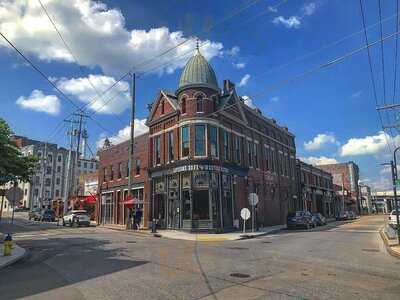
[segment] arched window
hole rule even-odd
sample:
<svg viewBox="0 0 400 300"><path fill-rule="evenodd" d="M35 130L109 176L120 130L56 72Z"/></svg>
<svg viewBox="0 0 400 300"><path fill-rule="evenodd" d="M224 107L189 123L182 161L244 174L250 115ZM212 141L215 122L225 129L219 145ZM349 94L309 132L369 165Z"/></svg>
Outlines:
<svg viewBox="0 0 400 300"><path fill-rule="evenodd" d="M199 95L198 97L197 95L196 102L196 112L201 112L205 111L203 109L203 96Z"/></svg>
<svg viewBox="0 0 400 300"><path fill-rule="evenodd" d="M182 114L185 114L186 112L186 98L182 98L181 103L181 110Z"/></svg>

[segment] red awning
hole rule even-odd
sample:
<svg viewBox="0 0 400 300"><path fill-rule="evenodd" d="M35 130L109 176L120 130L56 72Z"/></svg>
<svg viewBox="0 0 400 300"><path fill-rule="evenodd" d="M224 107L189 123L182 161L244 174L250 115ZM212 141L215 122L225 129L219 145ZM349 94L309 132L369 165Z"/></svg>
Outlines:
<svg viewBox="0 0 400 300"><path fill-rule="evenodd" d="M125 200L121 202L123 205L130 206L134 205L137 201L137 198L128 196Z"/></svg>
<svg viewBox="0 0 400 300"><path fill-rule="evenodd" d="M91 204L95 204L97 200L96 201L96 196L92 195L88 195L90 196L86 196L85 199L86 203Z"/></svg>

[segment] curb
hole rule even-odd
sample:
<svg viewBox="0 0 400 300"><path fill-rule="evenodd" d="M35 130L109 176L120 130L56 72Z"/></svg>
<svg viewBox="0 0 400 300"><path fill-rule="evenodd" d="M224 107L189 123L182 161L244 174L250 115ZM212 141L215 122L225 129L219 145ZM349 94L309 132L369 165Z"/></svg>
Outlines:
<svg viewBox="0 0 400 300"><path fill-rule="evenodd" d="M27 256L27 250L19 246L15 245L15 246L19 247L23 251L20 255L15 257L9 261L1 265L0 266L0 270L9 266L21 260Z"/></svg>
<svg viewBox="0 0 400 300"><path fill-rule="evenodd" d="M389 244L389 242L387 238L385 232L384 234L383 229L384 228L380 229L379 233L385 245L385 247L388 253L394 257L399 258L400 258L400 253L397 252L393 250Z"/></svg>
<svg viewBox="0 0 400 300"><path fill-rule="evenodd" d="M282 228L280 229L275 229L268 232L261 233L256 235L250 235L246 234L242 235L237 239L234 240L243 240L257 238L263 236L269 235L270 234L274 234L282 230ZM285 229L284 227L283 229Z"/></svg>

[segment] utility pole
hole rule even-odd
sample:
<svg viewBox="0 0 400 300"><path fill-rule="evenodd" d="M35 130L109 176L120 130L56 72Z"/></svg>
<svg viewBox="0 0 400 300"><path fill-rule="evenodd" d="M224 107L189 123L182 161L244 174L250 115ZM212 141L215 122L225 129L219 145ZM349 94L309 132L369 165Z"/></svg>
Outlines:
<svg viewBox="0 0 400 300"><path fill-rule="evenodd" d="M397 147L394 151L393 155L392 170L393 184L394 194L395 206L396 216L397 230L398 242L400 246L400 231L399 212L399 208L397 194L397 179L398 181L397 164L396 153L400 148L400 147Z"/></svg>
<svg viewBox="0 0 400 300"><path fill-rule="evenodd" d="M43 207L44 193L45 178L47 163L47 140L45 143L44 152L42 158L42 172L41 189L41 194L39 206L40 210Z"/></svg>
<svg viewBox="0 0 400 300"><path fill-rule="evenodd" d="M69 143L69 147L66 170L65 174L64 187L64 192L63 209L64 215L68 210L68 201L70 193L70 182L72 167L71 169L72 156L73 138L74 124L76 121L72 120L64 120L64 122L70 123L70 130L66 133L70 136Z"/></svg>
<svg viewBox="0 0 400 300"><path fill-rule="evenodd" d="M129 165L128 186L128 195L133 198L132 191L132 175L134 159L134 130L135 110L135 81L136 77L134 72L131 74L132 80L131 94L132 98L131 114L130 129L130 137L129 158Z"/></svg>

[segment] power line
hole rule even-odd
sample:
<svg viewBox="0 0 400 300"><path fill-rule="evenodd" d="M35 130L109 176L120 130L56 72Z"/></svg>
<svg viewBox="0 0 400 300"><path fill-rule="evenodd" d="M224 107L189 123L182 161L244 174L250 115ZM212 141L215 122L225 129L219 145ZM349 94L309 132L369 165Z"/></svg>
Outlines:
<svg viewBox="0 0 400 300"><path fill-rule="evenodd" d="M359 0L360 8L362 17L362 21L364 32L365 43L367 48L367 52L369 67L369 69L371 77L371 81L373 89L373 93L375 101L376 107L379 107L378 103L376 89L375 81L372 66L372 62L370 53L369 48L371 44L368 43L368 39L366 27L365 16L363 7L362 0ZM384 128L382 117L380 111L378 111L378 117L381 124L382 130L385 131ZM386 134L385 135L385 140L389 151L391 154L391 147L388 141Z"/></svg>

